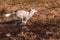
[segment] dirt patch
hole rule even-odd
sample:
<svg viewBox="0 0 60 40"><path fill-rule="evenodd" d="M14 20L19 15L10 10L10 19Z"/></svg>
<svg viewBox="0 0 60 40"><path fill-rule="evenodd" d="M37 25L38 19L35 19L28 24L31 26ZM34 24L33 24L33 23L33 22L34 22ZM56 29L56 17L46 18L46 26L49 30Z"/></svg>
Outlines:
<svg viewBox="0 0 60 40"><path fill-rule="evenodd" d="M10 12L17 11L17 10L21 10L21 9L27 10L27 11L30 10L31 8L33 8L39 11L33 15L33 17L30 18L25 26L18 26L18 25L14 25L12 24L12 26L9 26L9 25L3 25L3 27L0 25L0 27L1 29L0 30L1 32L0 33L1 33L0 40L60 40L60 6L59 5L60 5L60 1L59 0L50 0L48 1L48 0L3 0L4 1L0 0L0 13L1 15L0 15L0 22L11 21L11 20L18 20L19 18L16 15L12 15L9 17L7 18L4 15ZM4 35L8 33L11 33L11 37L7 37ZM13 29L15 29L13 30ZM9 30L7 31L7 30ZM2 28L1 27L2 27Z"/></svg>

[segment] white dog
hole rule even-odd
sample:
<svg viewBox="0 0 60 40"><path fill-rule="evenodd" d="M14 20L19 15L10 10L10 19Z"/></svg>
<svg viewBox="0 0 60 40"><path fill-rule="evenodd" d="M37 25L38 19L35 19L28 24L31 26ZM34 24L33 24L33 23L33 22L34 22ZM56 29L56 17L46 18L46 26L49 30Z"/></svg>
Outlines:
<svg viewBox="0 0 60 40"><path fill-rule="evenodd" d="M4 16L7 17L8 17L12 15L12 14L16 14L16 16L22 19L22 22L26 24L27 21L33 16L36 11L37 13L37 10L33 9L32 8L30 12L25 10L19 10L16 12L8 13ZM25 19L25 20L24 21L24 19Z"/></svg>
<svg viewBox="0 0 60 40"><path fill-rule="evenodd" d="M33 9L32 8L30 12L23 10L18 10L16 13L17 17L21 18L23 23L26 23L30 18L31 17L33 16L36 11L37 13L37 10ZM25 17L25 21L24 19Z"/></svg>

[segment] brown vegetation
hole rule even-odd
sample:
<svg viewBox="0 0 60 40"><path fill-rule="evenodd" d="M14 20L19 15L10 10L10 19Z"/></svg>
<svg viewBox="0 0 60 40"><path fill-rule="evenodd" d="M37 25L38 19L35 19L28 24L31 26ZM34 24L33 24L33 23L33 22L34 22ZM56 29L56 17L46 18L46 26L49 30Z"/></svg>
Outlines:
<svg viewBox="0 0 60 40"><path fill-rule="evenodd" d="M11 17L7 18L6 19L4 15L9 12L15 11L20 9L29 10L30 8L34 8L39 11L35 14L34 14L32 18L30 18L30 21L29 19L26 25L28 26L18 26L20 27L16 26L12 25L13 26L8 26L7 24L6 28L4 24L3 27L1 25L0 27L2 27L0 31L2 31L0 33L3 35L0 36L0 40L45 40L43 39L48 40L60 40L60 5L59 7L60 3L60 0L2 0L4 1L0 0L0 15L1 13L0 18L0 22L2 22L14 20L18 20L19 19L15 16L17 15L12 15ZM3 36L7 33L11 33L13 35L10 37ZM5 27L5 28L4 29L4 27ZM13 30L14 29L16 30ZM7 30L8 30L8 31L7 32Z"/></svg>

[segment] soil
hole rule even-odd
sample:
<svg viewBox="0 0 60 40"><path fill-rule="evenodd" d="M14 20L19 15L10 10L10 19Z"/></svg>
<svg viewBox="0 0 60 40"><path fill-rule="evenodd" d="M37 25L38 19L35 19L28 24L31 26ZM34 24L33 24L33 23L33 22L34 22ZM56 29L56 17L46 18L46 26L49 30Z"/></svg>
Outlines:
<svg viewBox="0 0 60 40"><path fill-rule="evenodd" d="M11 25L7 24L0 24L0 40L60 40L60 5L59 7L60 3L60 0L0 0L0 23L3 22L5 22L15 20L20 20L16 15L12 15L9 17L5 17L4 15L8 13L12 13L10 12L21 10L21 9L29 11L27 10L30 10L32 8L36 9L38 12L37 12L30 18L26 24L27 25L21 25L9 24ZM8 37L5 35L8 34L9 32L11 35L12 36Z"/></svg>

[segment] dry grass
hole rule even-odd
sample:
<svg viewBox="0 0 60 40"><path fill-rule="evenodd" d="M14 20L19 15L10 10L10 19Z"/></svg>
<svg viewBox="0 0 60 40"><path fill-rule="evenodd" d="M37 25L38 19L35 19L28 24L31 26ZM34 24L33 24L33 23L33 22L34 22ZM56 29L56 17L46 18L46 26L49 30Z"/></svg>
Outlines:
<svg viewBox="0 0 60 40"><path fill-rule="evenodd" d="M16 30L15 28L16 28L16 27L14 27L13 26L11 28L3 28L0 31L2 31L3 34L0 36L0 40L44 40L45 39L45 40L59 40L60 39L60 0L0 0L0 12L3 12L3 13L0 13L1 15L0 15L0 22L4 22L4 21L16 20L16 19L19 19L16 17L16 15L13 15L11 17L7 18L4 15L9 12L15 11L19 9L24 9L24 10L27 10L31 8L33 8L39 11L36 14L34 14L32 18L30 18L30 20L28 20L28 22L27 22L27 26L23 26L21 27L21 26L17 27L18 30L17 31L15 31ZM5 36L6 33L10 32L12 35L11 37L7 37ZM13 30L14 28L15 30ZM6 30L8 30L7 32ZM4 12L3 12L4 9ZM22 35L23 32L23 35ZM29 26L29 25L31 25ZM12 28L13 27L13 29ZM10 30L11 29L11 30ZM13 30L13 31L12 30Z"/></svg>

